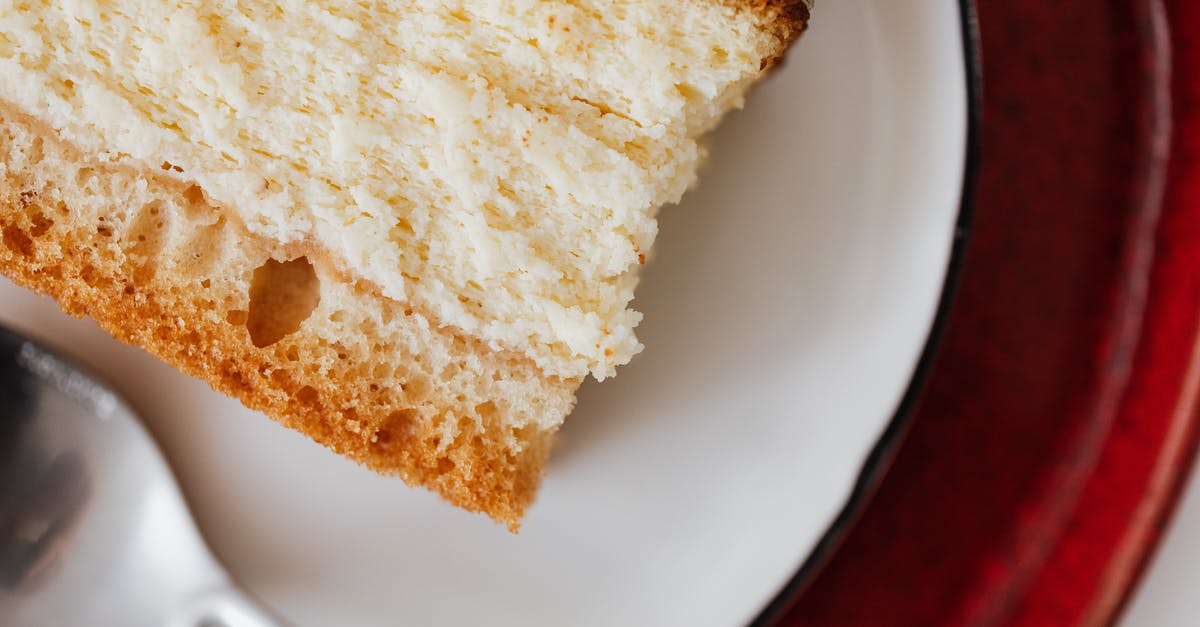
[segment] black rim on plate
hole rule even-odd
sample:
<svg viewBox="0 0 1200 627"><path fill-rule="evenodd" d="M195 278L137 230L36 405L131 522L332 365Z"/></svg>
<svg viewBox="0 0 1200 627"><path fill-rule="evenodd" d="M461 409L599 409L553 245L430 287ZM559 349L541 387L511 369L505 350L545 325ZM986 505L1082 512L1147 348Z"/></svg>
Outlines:
<svg viewBox="0 0 1200 627"><path fill-rule="evenodd" d="M979 158L979 136L981 116L982 65L980 55L978 22L973 0L959 0L966 78L967 135L960 205L954 229L950 256L942 291L933 322L909 384L892 418L863 463L850 496L824 534L793 576L751 623L751 627L767 627L783 617L799 595L832 557L872 498L902 443L917 400L923 390L944 333L947 318L956 293L968 237Z"/></svg>

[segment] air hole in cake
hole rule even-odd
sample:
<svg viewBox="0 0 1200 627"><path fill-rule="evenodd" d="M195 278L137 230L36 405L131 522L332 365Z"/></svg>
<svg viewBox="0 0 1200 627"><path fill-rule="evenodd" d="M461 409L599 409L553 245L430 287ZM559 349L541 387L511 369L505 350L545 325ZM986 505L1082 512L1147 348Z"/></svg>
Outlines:
<svg viewBox="0 0 1200 627"><path fill-rule="evenodd" d="M242 310L232 310L227 313L226 319L228 323L237 326L245 325L248 319L247 311Z"/></svg>
<svg viewBox="0 0 1200 627"><path fill-rule="evenodd" d="M31 227L29 233L32 238L39 238L44 235L54 224L53 220L47 217L43 213L37 212L31 218Z"/></svg>
<svg viewBox="0 0 1200 627"><path fill-rule="evenodd" d="M493 401L488 401L476 405L475 410L476 415L481 418L486 420L491 419L497 414L497 407Z"/></svg>
<svg viewBox="0 0 1200 627"><path fill-rule="evenodd" d="M312 265L305 256L290 261L282 262L270 259L254 271L249 294L250 300L246 321L246 325L254 345L261 348L274 344L298 330L304 321L309 317L320 302L320 282Z"/></svg>
<svg viewBox="0 0 1200 627"><path fill-rule="evenodd" d="M375 433L375 439L372 443L372 447L377 452L386 454L407 447L409 443L417 434L417 425L419 414L417 410L412 408L391 412L380 424Z"/></svg>
<svg viewBox="0 0 1200 627"><path fill-rule="evenodd" d="M189 219L196 219L198 216L210 212L211 206L202 188L193 184L186 188L182 193L182 197L184 201L183 206Z"/></svg>
<svg viewBox="0 0 1200 627"><path fill-rule="evenodd" d="M27 207L34 202L38 195L38 191L31 189L21 191L18 195L18 205L22 208Z"/></svg>
<svg viewBox="0 0 1200 627"><path fill-rule="evenodd" d="M191 185L185 189L182 196L189 202L200 204L207 204L207 202L203 189L197 185Z"/></svg>
<svg viewBox="0 0 1200 627"><path fill-rule="evenodd" d="M319 394L315 388L306 385L299 389L294 396L295 401L299 403L313 408L317 407L320 400Z"/></svg>
<svg viewBox="0 0 1200 627"><path fill-rule="evenodd" d="M26 233L16 226L9 225L4 227L0 234L0 238L6 247L18 254L26 257L32 255L33 251L33 243Z"/></svg>
<svg viewBox="0 0 1200 627"><path fill-rule="evenodd" d="M81 187L91 182L91 181L95 176L95 169L88 167L83 167L78 170L76 174L76 181Z"/></svg>

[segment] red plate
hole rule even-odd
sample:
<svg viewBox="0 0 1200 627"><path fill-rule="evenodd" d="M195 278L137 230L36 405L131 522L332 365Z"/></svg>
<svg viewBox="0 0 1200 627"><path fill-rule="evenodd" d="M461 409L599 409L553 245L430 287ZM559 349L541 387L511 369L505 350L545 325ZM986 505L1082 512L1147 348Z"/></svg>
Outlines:
<svg viewBox="0 0 1200 627"><path fill-rule="evenodd" d="M867 490L875 495L853 513L815 565L824 568L794 585L790 611L774 613L782 625L1058 625L1110 623L1118 615L1148 560L1190 470L1198 436L1197 388L1200 383L1200 4L1195 0L1006 0L978 6L983 72L981 148L970 243L961 259L960 285L925 381L908 417L878 466L890 461L890 470Z"/></svg>

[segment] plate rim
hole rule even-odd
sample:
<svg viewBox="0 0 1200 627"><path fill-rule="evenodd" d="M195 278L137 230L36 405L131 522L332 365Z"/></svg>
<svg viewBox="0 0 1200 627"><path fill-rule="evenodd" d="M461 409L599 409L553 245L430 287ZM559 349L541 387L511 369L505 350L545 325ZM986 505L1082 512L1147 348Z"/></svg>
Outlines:
<svg viewBox="0 0 1200 627"><path fill-rule="evenodd" d="M1132 0L1100 6L1077 0L1055 6L1024 0L996 5L978 3L986 79L984 149L970 252L943 348L903 445L872 502L843 545L785 616L783 624L873 624L879 622L1036 625L1113 624L1176 506L1180 487L1195 480L1192 463L1200 437L1200 274L1200 79L1178 70L1200 61L1200 6L1187 0Z"/></svg>
<svg viewBox="0 0 1200 627"><path fill-rule="evenodd" d="M918 399L926 385L946 329L946 323L958 292L960 275L970 236L981 147L979 140L982 117L982 65L978 19L973 0L954 0L958 7L964 63L966 94L966 126L963 177L948 262L933 320L907 386L895 410L863 461L848 496L824 532L790 578L750 623L750 627L768 627L778 622L835 553L871 500L905 438Z"/></svg>

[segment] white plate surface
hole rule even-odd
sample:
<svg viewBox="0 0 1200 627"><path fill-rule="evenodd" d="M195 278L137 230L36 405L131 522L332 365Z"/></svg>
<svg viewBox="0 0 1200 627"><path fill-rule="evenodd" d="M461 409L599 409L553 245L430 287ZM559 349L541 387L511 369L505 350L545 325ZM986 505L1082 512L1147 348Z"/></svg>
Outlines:
<svg viewBox="0 0 1200 627"><path fill-rule="evenodd" d="M818 4L810 31L778 72L718 131L701 185L662 218L660 241L635 305L647 315L639 333L648 349L609 383L586 385L565 430L538 502L516 537L485 519L455 510L429 494L371 474L129 347L119 345L89 323L66 318L50 303L0 280L0 321L54 342L110 377L140 411L166 453L214 550L239 580L300 627L412 625L733 625L751 620L797 569L844 503L867 453L891 418L926 338L945 275L962 179L966 125L964 63L956 1L831 0Z"/></svg>

